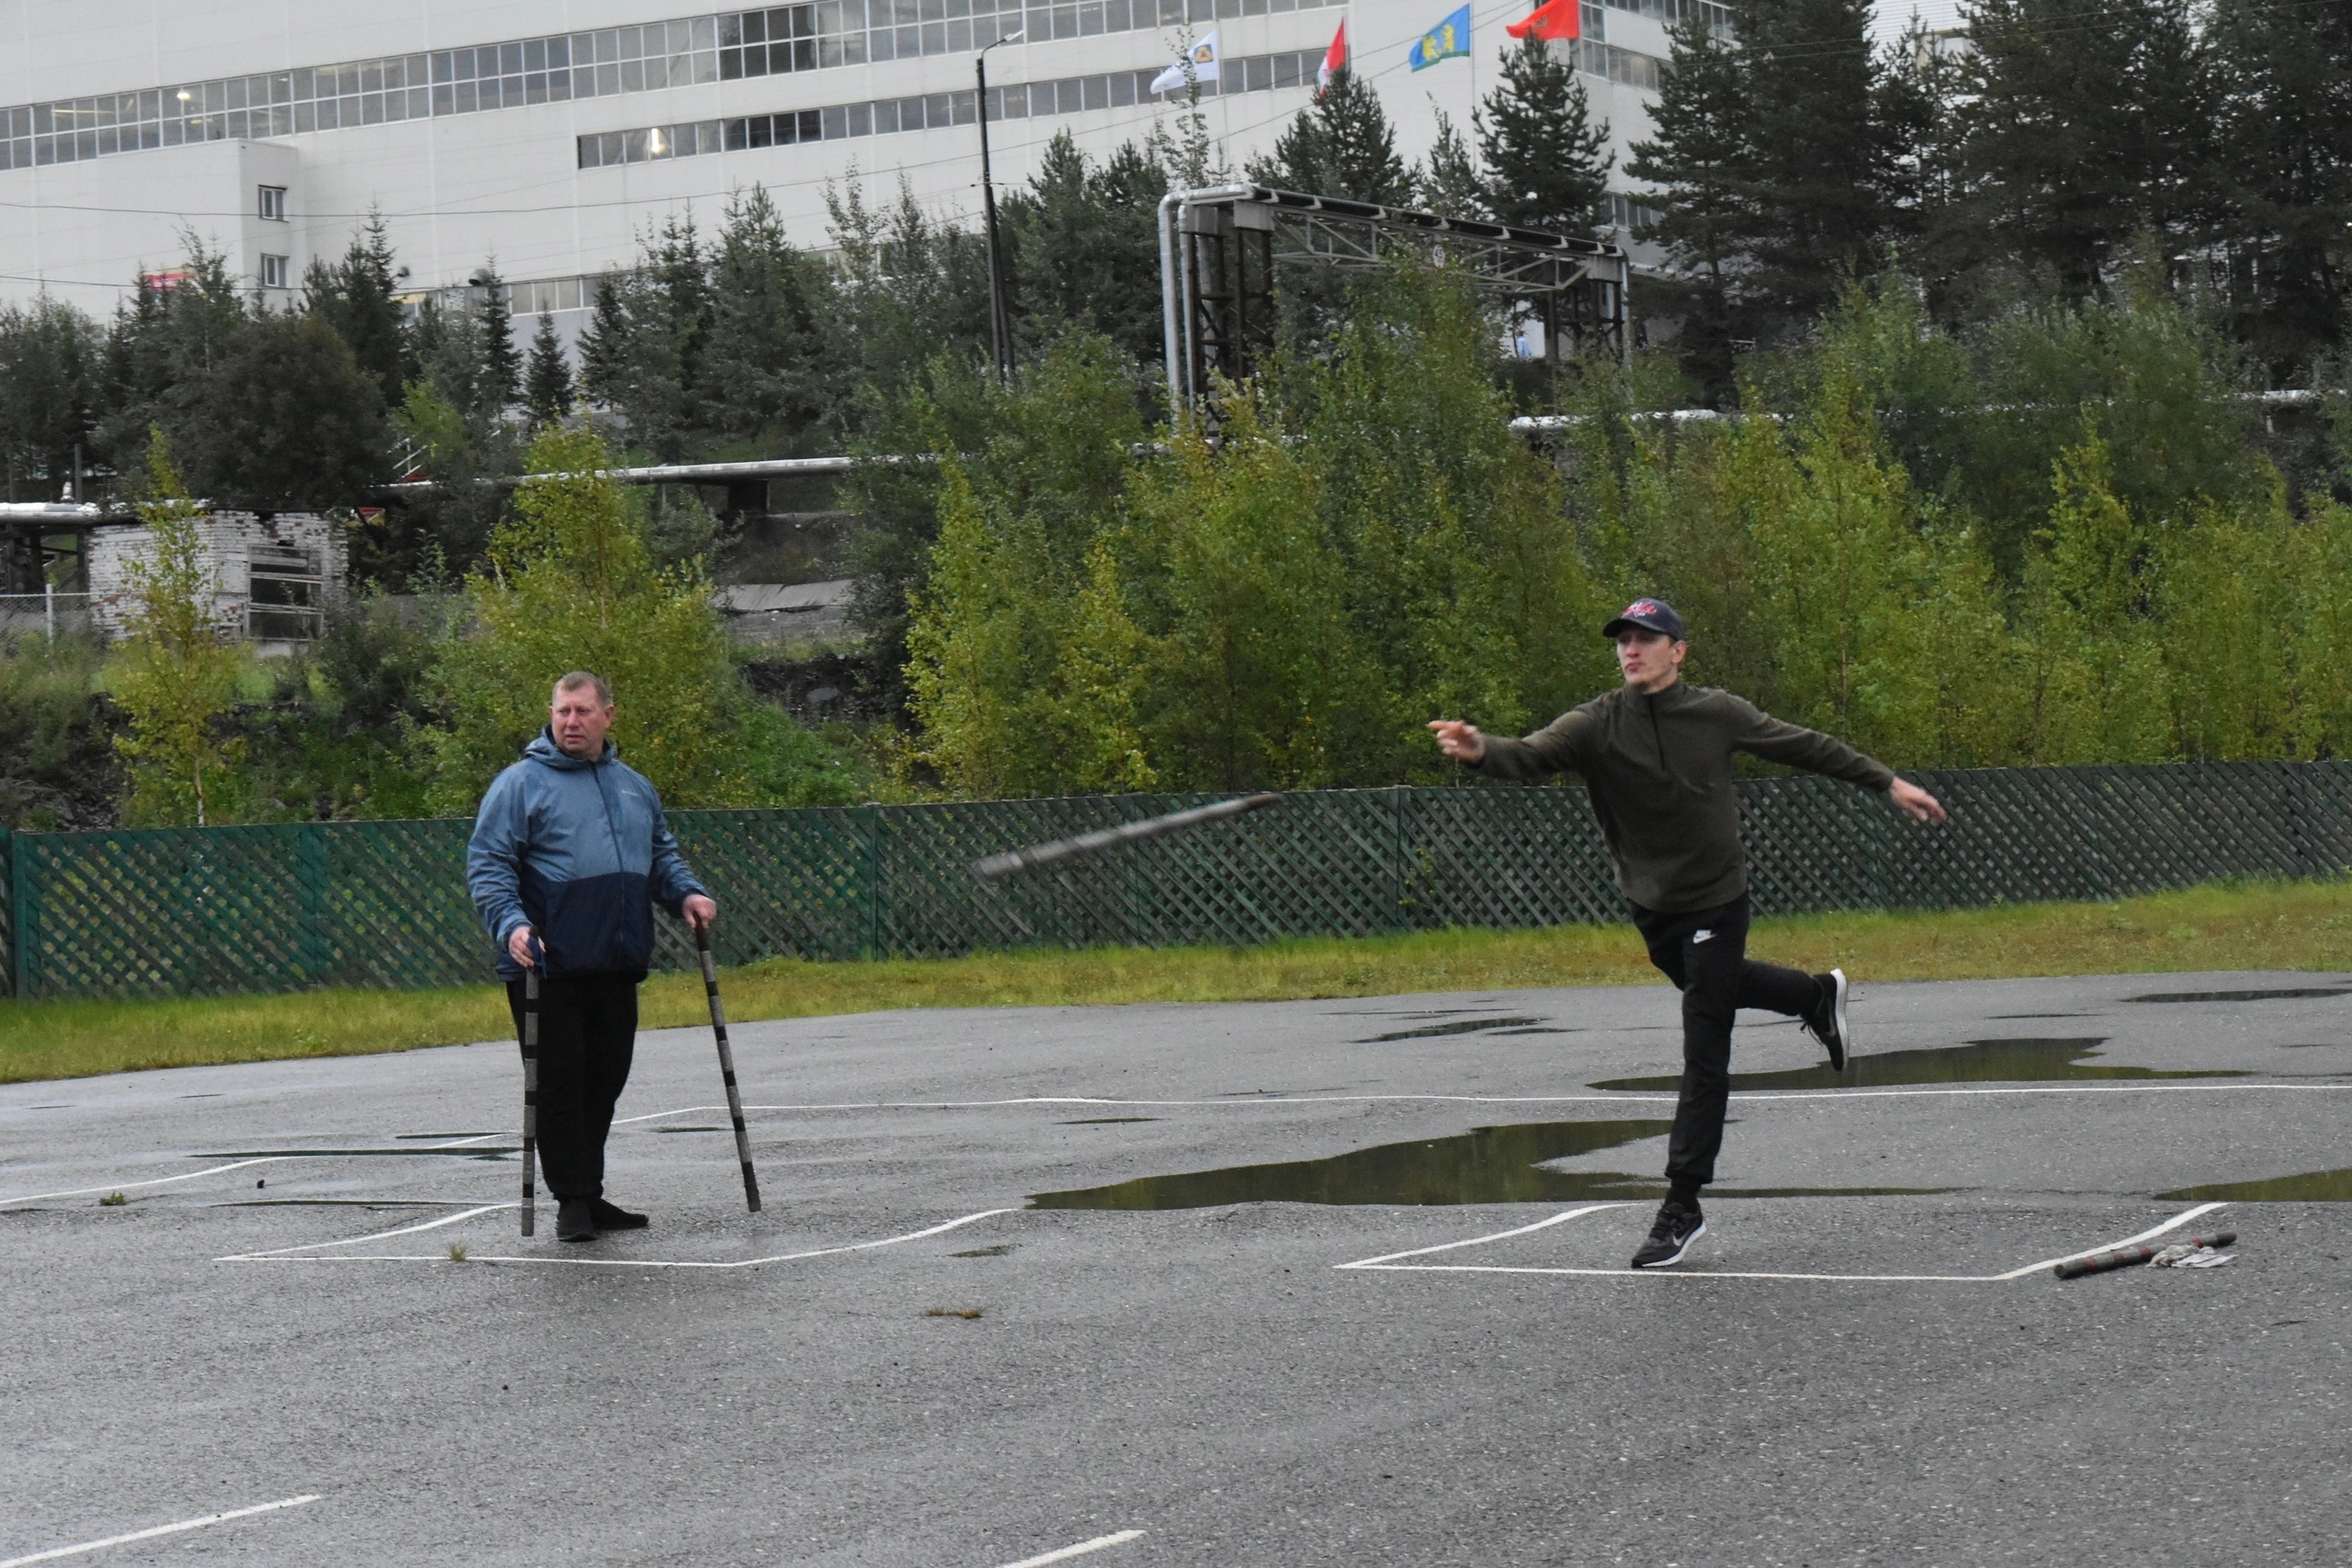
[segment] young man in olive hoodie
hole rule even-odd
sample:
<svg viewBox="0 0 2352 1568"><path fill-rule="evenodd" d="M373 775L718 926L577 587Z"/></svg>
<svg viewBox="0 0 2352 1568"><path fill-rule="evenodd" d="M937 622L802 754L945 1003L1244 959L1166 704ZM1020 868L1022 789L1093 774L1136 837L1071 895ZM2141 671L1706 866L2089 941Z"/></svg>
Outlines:
<svg viewBox="0 0 2352 1568"><path fill-rule="evenodd" d="M1941 821L1946 814L1934 797L1837 739L1771 717L1739 697L1679 681L1688 645L1685 623L1668 604L1644 597L1602 628L1616 644L1624 686L1577 707L1522 739L1484 736L1468 722L1431 722L1442 751L1498 778L1528 779L1566 769L1581 774L1652 962L1682 991L1685 1065L1666 1166L1669 1192L1634 1268L1678 1264L1705 1227L1698 1192L1713 1179L1726 1111L1731 1036L1736 1010L1745 1007L1797 1016L1826 1049L1832 1067L1842 1070L1851 1041L1843 971L1813 976L1745 958L1750 905L1731 759L1738 751L1878 790L1919 821Z"/></svg>

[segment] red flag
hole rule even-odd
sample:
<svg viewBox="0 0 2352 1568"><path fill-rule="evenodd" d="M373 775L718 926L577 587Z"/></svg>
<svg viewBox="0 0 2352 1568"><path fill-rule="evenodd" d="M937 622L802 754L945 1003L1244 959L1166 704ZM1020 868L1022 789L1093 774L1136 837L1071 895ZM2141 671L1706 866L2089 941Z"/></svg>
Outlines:
<svg viewBox="0 0 2352 1568"><path fill-rule="evenodd" d="M1549 0L1519 23L1508 25L1505 30L1511 38L1523 39L1531 35L1546 41L1575 39L1580 37L1580 0Z"/></svg>
<svg viewBox="0 0 2352 1568"><path fill-rule="evenodd" d="M1318 92L1329 87L1335 74L1348 66L1348 53L1345 36L1345 21L1343 17L1317 72Z"/></svg>

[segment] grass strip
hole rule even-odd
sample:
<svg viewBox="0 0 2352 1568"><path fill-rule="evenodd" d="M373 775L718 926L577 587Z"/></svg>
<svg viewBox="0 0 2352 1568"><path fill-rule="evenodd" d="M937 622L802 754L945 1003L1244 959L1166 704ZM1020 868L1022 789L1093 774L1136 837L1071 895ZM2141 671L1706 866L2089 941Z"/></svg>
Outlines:
<svg viewBox="0 0 2352 1568"><path fill-rule="evenodd" d="M742 1021L901 1009L1292 999L1553 987L1661 984L1627 926L1583 926L1513 931L1456 930L1365 939L1300 939L1250 948L1037 950L953 959L837 963L773 959L728 972L725 987L730 1019ZM1750 936L1753 955L1812 970L1840 964L1860 980L1911 980L2248 969L2326 971L2352 968L2352 881L2230 884L2109 903L2027 905L1930 913L1843 913L1760 919ZM503 990L486 986L426 991L339 990L239 998L0 1003L0 1083L150 1068L371 1053L510 1036ZM640 1011L646 1028L693 1025L707 1020L698 976L661 974L645 985Z"/></svg>

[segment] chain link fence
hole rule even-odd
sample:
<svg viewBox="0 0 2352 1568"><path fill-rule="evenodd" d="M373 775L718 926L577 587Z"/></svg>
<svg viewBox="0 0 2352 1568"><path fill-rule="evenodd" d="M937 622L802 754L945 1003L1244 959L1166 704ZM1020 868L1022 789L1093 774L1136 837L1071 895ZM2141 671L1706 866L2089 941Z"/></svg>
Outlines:
<svg viewBox="0 0 2352 1568"><path fill-rule="evenodd" d="M1523 928L1623 919L1607 855L1581 788L1419 788L1305 792L1242 818L984 884L969 869L983 855L1205 802L1207 795L1137 795L772 811L676 811L671 819L689 858L722 906L718 956L730 965L766 957L944 956L1024 946L1251 944L1288 935L1359 935L1448 927ZM462 884L467 820L447 819L11 835L0 846L8 896L0 937L11 994L26 998L276 992L332 986L410 987L474 983L490 976L491 951ZM2256 762L1943 772L1916 774L1952 812L1939 829L1910 823L1881 797L1815 777L1758 779L1739 785L1755 905L1761 914L2118 898L2229 877L2327 877L2352 871L2352 763ZM692 968L691 945L665 918L657 966Z"/></svg>

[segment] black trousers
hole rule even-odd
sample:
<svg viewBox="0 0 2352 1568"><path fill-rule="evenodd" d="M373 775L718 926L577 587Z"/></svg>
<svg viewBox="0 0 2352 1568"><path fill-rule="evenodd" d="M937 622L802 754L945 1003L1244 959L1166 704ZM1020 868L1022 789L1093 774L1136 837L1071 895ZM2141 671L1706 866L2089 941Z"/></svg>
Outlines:
<svg viewBox="0 0 2352 1568"><path fill-rule="evenodd" d="M1684 1063L1666 1172L1671 1189L1687 1192L1713 1181L1725 1119L1732 1033L1736 1010L1747 1007L1797 1016L1815 1005L1820 983L1810 974L1747 959L1745 948L1751 912L1746 895L1730 903L1697 912L1668 914L1633 906L1634 919L1646 944L1650 960L1683 993Z"/></svg>
<svg viewBox="0 0 2352 1568"><path fill-rule="evenodd" d="M616 1105L628 1078L638 1019L638 977L627 975L589 975L543 979L539 1004L537 1148L547 1188L559 1201L596 1199L604 1195L605 1146ZM525 980L514 979L506 987L519 1042L525 1001Z"/></svg>

